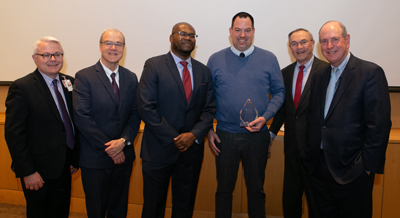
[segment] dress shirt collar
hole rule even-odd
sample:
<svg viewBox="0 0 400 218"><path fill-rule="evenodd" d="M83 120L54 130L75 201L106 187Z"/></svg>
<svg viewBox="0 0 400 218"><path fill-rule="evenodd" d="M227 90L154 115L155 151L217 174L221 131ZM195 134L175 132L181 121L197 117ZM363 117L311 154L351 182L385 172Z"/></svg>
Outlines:
<svg viewBox="0 0 400 218"><path fill-rule="evenodd" d="M116 74L115 77L116 82L119 87L119 64L117 67L115 71L112 71L102 63L101 59L100 62L105 72L111 83L112 83L112 79L111 74L114 73Z"/></svg>
<svg viewBox="0 0 400 218"><path fill-rule="evenodd" d="M54 79L50 77L45 74L44 74L38 70L42 76L48 86L49 87L53 87L53 83L52 82ZM61 82L59 76L59 75L58 73L55 79L59 81L60 82Z"/></svg>
<svg viewBox="0 0 400 218"><path fill-rule="evenodd" d="M339 70L339 75L340 77L343 71L347 65L348 62L350 58L350 53L349 51L346 57L342 63L338 66ZM332 69L335 67L331 65Z"/></svg>
<svg viewBox="0 0 400 218"><path fill-rule="evenodd" d="M243 52L245 55L245 57L249 56L254 50L254 45L251 45L247 50ZM240 53L242 53L233 46L231 46L231 49L234 54L238 56L240 56Z"/></svg>
<svg viewBox="0 0 400 218"><path fill-rule="evenodd" d="M188 65L192 66L191 59L191 58L190 56L187 60L183 60L181 59L177 56L171 51L170 52L174 60L176 65L179 65L177 64L181 65L180 63L181 61L185 61L188 62Z"/></svg>
<svg viewBox="0 0 400 218"><path fill-rule="evenodd" d="M303 69L303 73L308 73L311 66L312 66L314 59L314 54L311 59L305 64L303 65L305 68ZM297 62L296 63L296 69L299 69L300 65L301 67L302 65Z"/></svg>

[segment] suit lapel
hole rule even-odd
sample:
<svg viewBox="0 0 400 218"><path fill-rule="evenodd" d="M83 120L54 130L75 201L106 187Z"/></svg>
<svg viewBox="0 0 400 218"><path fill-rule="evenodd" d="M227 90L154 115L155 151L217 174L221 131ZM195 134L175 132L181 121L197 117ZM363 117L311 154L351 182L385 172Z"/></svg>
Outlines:
<svg viewBox="0 0 400 218"><path fill-rule="evenodd" d="M314 59L311 70L305 85L300 99L299 101L298 110L301 107L304 100L311 87L311 81L314 74L319 70L316 70L321 68L319 66L321 63L315 56ZM308 102L307 103L308 105Z"/></svg>
<svg viewBox="0 0 400 218"><path fill-rule="evenodd" d="M354 70L355 66L355 60L353 56L351 55L349 60L346 66L341 75L341 79L338 86L336 91L334 94L329 110L327 114L326 119L328 118L338 103L348 87L354 74L353 75L352 70Z"/></svg>
<svg viewBox="0 0 400 218"><path fill-rule="evenodd" d="M42 76L38 70L37 71L36 69L35 74L36 77L34 78L36 87L37 87L42 94L48 104L50 109L53 113L59 120L62 124L63 122L61 116L51 93L48 86Z"/></svg>
<svg viewBox="0 0 400 218"><path fill-rule="evenodd" d="M192 96L188 105L190 105L193 100L195 95L199 89L202 81L201 80L202 76L200 72L200 70L197 63L195 62L193 58L192 59L191 64L192 62L193 79L193 89Z"/></svg>
<svg viewBox="0 0 400 218"><path fill-rule="evenodd" d="M109 79L103 68L99 60L96 65L96 72L97 76L102 83L105 88L109 94L110 96L113 100L116 105L117 103L116 98ZM121 79L120 80L121 82Z"/></svg>
<svg viewBox="0 0 400 218"><path fill-rule="evenodd" d="M294 62L288 67L287 71L292 73L288 74L290 75L287 81L288 81L286 87L286 94L291 96L290 105L290 109L294 111L296 111L296 109L294 105L293 87L293 83L295 67L297 62Z"/></svg>
<svg viewBox="0 0 400 218"><path fill-rule="evenodd" d="M186 97L183 86L182 80L179 73L178 69L172 56L169 52L166 56L166 64L169 69L169 70L171 74L178 86L179 91L180 89L181 96L184 102L186 103Z"/></svg>
<svg viewBox="0 0 400 218"><path fill-rule="evenodd" d="M62 83L62 87L63 91L67 106L70 117L71 115L71 120L73 115L72 110L72 103L71 105L72 99L72 92L68 91L68 90ZM61 76L60 78L59 76L59 81L62 82ZM59 74L60 76L64 74Z"/></svg>

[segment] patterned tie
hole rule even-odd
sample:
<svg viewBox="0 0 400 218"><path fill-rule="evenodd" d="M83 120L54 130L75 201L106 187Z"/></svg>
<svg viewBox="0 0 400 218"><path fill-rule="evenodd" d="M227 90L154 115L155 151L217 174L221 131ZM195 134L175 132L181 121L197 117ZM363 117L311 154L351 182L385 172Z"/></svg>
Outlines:
<svg viewBox="0 0 400 218"><path fill-rule="evenodd" d="M115 79L116 74L114 73L111 74L112 81L112 85L113 91L115 95L117 104L119 104L120 95L118 86Z"/></svg>
<svg viewBox="0 0 400 218"><path fill-rule="evenodd" d="M59 80L55 79L52 81L54 88L61 112L61 114L64 124L66 132L67 140L67 146L72 149L74 148L75 143L75 139L74 135L71 121L65 105L63 97L62 97L60 91L59 93L57 82Z"/></svg>
<svg viewBox="0 0 400 218"><path fill-rule="evenodd" d="M296 109L297 109L299 101L301 96L302 88L303 73L303 69L306 67L304 66L300 66L300 70L298 74L297 81L296 79L296 84L294 100L294 104Z"/></svg>
<svg viewBox="0 0 400 218"><path fill-rule="evenodd" d="M182 61L180 62L184 67L182 74L182 80L185 93L186 97L187 103L189 103L192 93L192 89L190 73L187 67L187 63L188 64L186 61Z"/></svg>
<svg viewBox="0 0 400 218"><path fill-rule="evenodd" d="M242 58L246 57L245 56L245 55L242 51L242 54L241 52L239 56Z"/></svg>
<svg viewBox="0 0 400 218"><path fill-rule="evenodd" d="M338 78L339 74L338 75L339 69L338 67L333 67L332 71L331 72L331 77L327 90L326 97L324 114L324 118L325 118L327 114L331 103L335 92L337 87Z"/></svg>

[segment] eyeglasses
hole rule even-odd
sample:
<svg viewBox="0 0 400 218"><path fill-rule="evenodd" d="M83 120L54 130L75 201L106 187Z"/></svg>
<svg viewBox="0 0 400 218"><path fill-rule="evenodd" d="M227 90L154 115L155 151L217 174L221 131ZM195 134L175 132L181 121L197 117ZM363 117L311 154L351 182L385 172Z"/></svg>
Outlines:
<svg viewBox="0 0 400 218"><path fill-rule="evenodd" d="M301 46L305 46L309 41L307 40L303 40L299 42L291 42L290 45L292 47L298 47L299 43Z"/></svg>
<svg viewBox="0 0 400 218"><path fill-rule="evenodd" d="M62 59L63 55L63 53L58 53L52 54L47 53L43 54L34 54L36 55L43 56L41 57L45 60L49 60L53 57L58 60Z"/></svg>
<svg viewBox="0 0 400 218"><path fill-rule="evenodd" d="M120 42L106 41L102 41L104 42L99 42L105 45L107 47L112 47L114 45L119 48L124 46L125 44Z"/></svg>
<svg viewBox="0 0 400 218"><path fill-rule="evenodd" d="M190 33L190 34L184 31L178 31L180 32L171 33L173 34L177 33L181 36L185 38L189 36L189 38L192 38L193 39L198 37L199 36L193 33Z"/></svg>

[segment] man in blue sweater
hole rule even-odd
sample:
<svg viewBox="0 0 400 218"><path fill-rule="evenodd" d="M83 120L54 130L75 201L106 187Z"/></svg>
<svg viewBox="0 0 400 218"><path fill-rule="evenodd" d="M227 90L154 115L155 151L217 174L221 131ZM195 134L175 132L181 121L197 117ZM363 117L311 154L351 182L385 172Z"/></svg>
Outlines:
<svg viewBox="0 0 400 218"><path fill-rule="evenodd" d="M263 188L270 141L270 136L266 122L273 117L282 105L285 97L285 91L283 79L276 56L272 53L252 45L255 30L253 17L249 13L241 12L233 16L231 29L229 29L233 45L212 55L207 64L212 73L217 106L216 118L218 122L216 132L210 129L208 136L211 147L216 156L217 176L218 183L216 195L216 217L232 217L232 193L235 186L239 164L241 158L244 169L244 174L247 187L249 217L265 217L265 194ZM240 111L247 99L251 99L254 106L258 110L259 117L250 123L245 128L240 127Z"/></svg>

